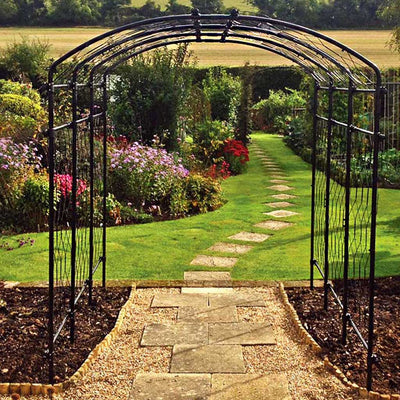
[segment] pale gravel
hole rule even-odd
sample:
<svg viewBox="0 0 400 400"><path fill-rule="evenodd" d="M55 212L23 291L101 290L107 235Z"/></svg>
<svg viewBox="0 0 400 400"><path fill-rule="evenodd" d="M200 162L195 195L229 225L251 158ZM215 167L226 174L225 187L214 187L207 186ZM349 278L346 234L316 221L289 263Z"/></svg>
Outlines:
<svg viewBox="0 0 400 400"><path fill-rule="evenodd" d="M238 307L239 320L249 322L267 322L272 324L277 341L277 346L244 346L243 351L246 368L246 372L267 374L271 372L282 372L286 374L293 400L329 400L360 399L355 391L347 387L338 379L324 369L322 360L311 352L301 340L290 322L290 318L280 298L277 288L239 288L235 290L245 293L261 293L266 303L266 307ZM168 372L171 358L171 347L160 347L140 348L139 344L144 326L151 323L168 323L176 321L177 308L150 308L151 300L156 293L179 293L178 289L137 289L134 302L127 310L121 331L108 349L101 354L92 368L78 384L69 388L65 393L56 396L57 399L70 400L96 400L100 399L121 400L128 400L133 380L138 372L148 372L163 373ZM44 398L30 395L29 399L37 400ZM10 400L9 396L0 396L0 400Z"/></svg>

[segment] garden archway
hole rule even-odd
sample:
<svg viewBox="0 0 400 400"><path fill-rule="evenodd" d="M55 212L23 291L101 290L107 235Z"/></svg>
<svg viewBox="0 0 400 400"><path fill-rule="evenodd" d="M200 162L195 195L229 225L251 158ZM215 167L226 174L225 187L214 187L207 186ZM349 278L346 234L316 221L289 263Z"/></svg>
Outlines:
<svg viewBox="0 0 400 400"><path fill-rule="evenodd" d="M107 137L108 130L107 113L109 78L118 66L140 54L164 46L195 42L210 43L230 43L254 47L277 54L299 65L314 81L312 152L312 206L310 272L312 286L315 268L324 279L326 308L328 295L333 295L343 309L343 340L345 341L348 327L352 327L368 351L368 379L367 388L371 388L373 353L373 313L378 164L380 106L383 93L379 68L360 54L335 40L305 27L267 17L240 15L235 9L228 15L202 15L195 9L192 14L164 17L132 23L103 34L80 45L53 63L49 71L48 92L49 116L49 150L50 204L58 204L50 208L49 277L49 340L50 382L53 378L54 347L60 333L69 320L70 336L74 339L74 308L82 293L87 289L90 299L93 282L93 273L101 266L103 270L103 286L106 284ZM77 205L82 182L88 183L88 213L83 216L79 212ZM60 204L58 193L68 175L72 192L67 203ZM368 282L364 298L354 298L351 288L354 282ZM352 308L366 306L369 314L363 321L353 321ZM338 293L330 279L339 280L343 285ZM81 115L83 104L89 104L89 115ZM359 115L356 104L362 104L363 119ZM339 113L338 102L346 108ZM71 107L65 107L65 101L71 101Z"/></svg>

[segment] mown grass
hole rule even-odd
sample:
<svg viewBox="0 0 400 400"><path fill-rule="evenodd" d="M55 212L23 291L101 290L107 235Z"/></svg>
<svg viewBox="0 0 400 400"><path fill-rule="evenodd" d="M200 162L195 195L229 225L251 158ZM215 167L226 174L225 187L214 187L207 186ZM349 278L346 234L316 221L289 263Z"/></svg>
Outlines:
<svg viewBox="0 0 400 400"><path fill-rule="evenodd" d="M198 65L203 66L221 65L230 66L239 66L247 62L259 65L290 65L291 63L286 59L263 50L241 45L226 43L195 43L190 46L198 60ZM0 49L10 43L20 40L21 35L28 37L37 37L47 41L52 45L50 54L54 57L58 57L85 41L106 31L106 28L89 28L85 27L65 28L0 28ZM356 50L382 67L394 67L399 66L400 59L398 54L390 51L386 44L390 37L390 31L386 30L378 31L350 30L340 30L336 31L322 31L324 33Z"/></svg>
<svg viewBox="0 0 400 400"><path fill-rule="evenodd" d="M270 179L258 158L252 156L247 173L240 176L230 178L222 183L228 203L214 212L185 219L140 225L108 228L108 279L183 279L183 271L204 268L190 266L190 261L198 254L216 254L206 250L213 244L219 241L233 242L227 237L243 230L252 232L269 233L273 236L263 243L256 244L252 251L239 257L239 261L232 271L233 279L264 280L278 279L282 280L307 279L309 274L310 218L310 190L311 170L309 166L287 148L278 136L262 134L254 134L253 139L286 173L291 185L296 189L290 192L299 197L291 201L296 204L292 209L301 214L287 219L296 223L293 227L279 231L273 232L253 227L256 223L270 218L262 213L273 210L263 203L275 200L269 196L276 193L269 189ZM400 191L392 190L380 190L379 202L377 261L377 276L396 275L400 273L400 217L398 213L400 206ZM21 235L36 241L33 246L27 245L12 251L0 249L0 279L24 281L47 280L47 233ZM21 236L2 238L1 242L15 243Z"/></svg>

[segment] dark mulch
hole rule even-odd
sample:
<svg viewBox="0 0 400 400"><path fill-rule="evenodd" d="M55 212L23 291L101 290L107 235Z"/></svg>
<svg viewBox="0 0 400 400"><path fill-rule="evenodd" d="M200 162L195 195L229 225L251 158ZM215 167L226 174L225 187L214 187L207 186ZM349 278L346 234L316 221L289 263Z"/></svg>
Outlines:
<svg viewBox="0 0 400 400"><path fill-rule="evenodd" d="M350 328L349 340L344 347L341 343L341 323L339 307L330 302L328 311L323 311L323 289L317 289L313 290L301 288L287 291L290 300L294 306L303 324L319 345L323 348L331 362L344 371L348 378L363 387L366 387L366 352L360 344L359 340ZM376 286L375 315L376 319L375 327L376 341L375 352L378 356L378 362L374 368L373 377L373 389L383 393L400 393L400 277L378 278ZM359 316L353 313L354 320L359 322ZM361 319L365 320L364 314Z"/></svg>
<svg viewBox="0 0 400 400"><path fill-rule="evenodd" d="M45 354L47 346L47 289L39 288L23 288L5 289L0 286L0 382L21 382L44 383L48 382L48 364ZM130 292L130 288L109 288L105 290L101 288L94 288L94 307L88 307L86 296L82 297L77 308L76 319L76 338L75 343L71 344L68 335L68 326L57 341L55 356L55 368L56 382L61 382L74 373L84 361L92 350L108 333L114 326L120 309L127 299Z"/></svg>

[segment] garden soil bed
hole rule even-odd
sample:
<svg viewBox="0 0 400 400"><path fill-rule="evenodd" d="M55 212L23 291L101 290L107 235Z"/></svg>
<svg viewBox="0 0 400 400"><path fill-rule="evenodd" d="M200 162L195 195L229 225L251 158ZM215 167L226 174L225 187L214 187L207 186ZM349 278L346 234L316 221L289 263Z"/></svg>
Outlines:
<svg viewBox="0 0 400 400"><path fill-rule="evenodd" d="M0 281L0 382L15 382L48 383L48 364L45 354L47 346L47 289L39 288L21 288L5 289ZM94 288L94 307L87 306L87 297L83 295L77 306L76 319L76 339L74 344L70 343L68 335L69 330L67 325L56 343L55 360L55 382L61 382L73 374L85 360L91 351L108 333L114 326L120 310L128 298L130 292L130 288Z"/></svg>
<svg viewBox="0 0 400 400"><path fill-rule="evenodd" d="M296 310L303 325L327 354L330 361L344 372L349 379L363 387L366 387L366 352L360 344L360 340L350 331L348 340L345 346L341 344L341 328L340 309L331 301L329 305L329 311L323 311L323 288L312 290L303 288L286 290L290 300ZM378 357L378 361L373 371L373 390L383 393L400 393L400 277L377 278L376 289L375 312L375 325L376 345L374 351ZM353 312L353 318L356 323L360 317Z"/></svg>

